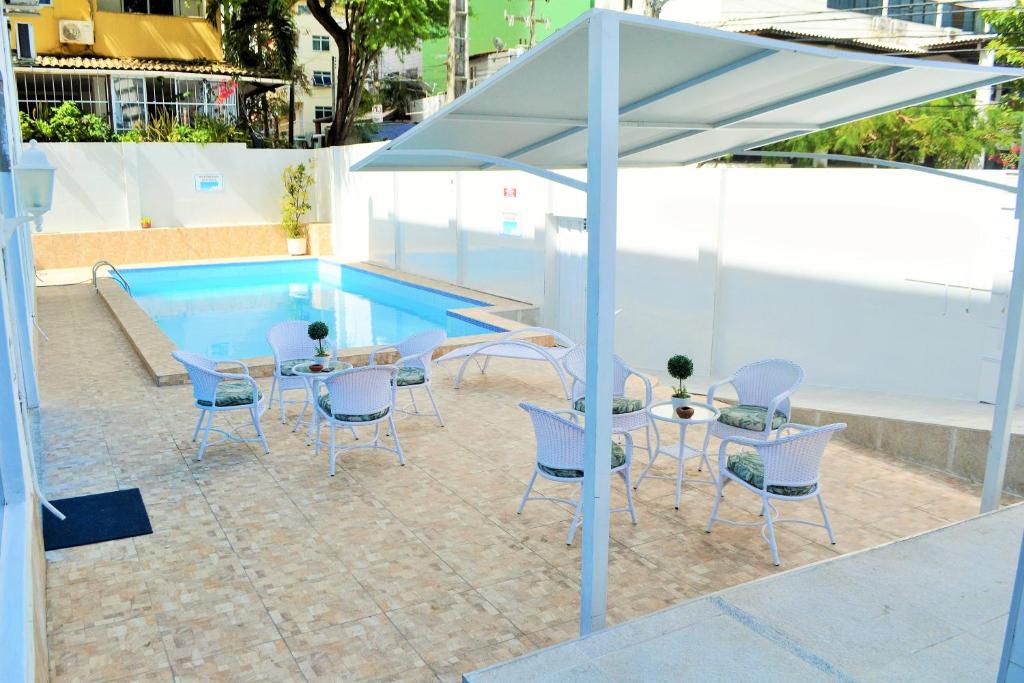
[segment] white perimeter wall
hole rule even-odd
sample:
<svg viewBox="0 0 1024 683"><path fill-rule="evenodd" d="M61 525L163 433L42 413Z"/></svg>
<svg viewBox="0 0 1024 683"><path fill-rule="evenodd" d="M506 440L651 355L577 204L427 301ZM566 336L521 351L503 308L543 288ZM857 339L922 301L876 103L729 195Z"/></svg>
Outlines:
<svg viewBox="0 0 1024 683"><path fill-rule="evenodd" d="M723 376L743 363L770 356L790 357L805 367L810 384L974 400L993 396L1015 229L1011 194L914 172L875 169L703 168L625 169L620 175L617 281L617 351L638 367L660 371L669 355L683 352L694 358L697 374ZM311 151L246 149L241 145L144 144L50 144L43 147L58 169L54 210L45 219L45 232L134 229L142 215L151 215L156 226L212 226L278 223L282 168L315 157L317 179L309 221L332 221L334 253L345 260L363 260L537 304L544 323L580 337L585 294L581 275L569 276L571 258L560 256L556 217L579 218L586 214L582 193L518 172L450 173L351 173L348 168L379 145L360 145ZM193 187L195 173L222 173L224 192L199 194ZM1016 178L991 171L974 173L1012 185ZM502 227L512 217L512 235Z"/></svg>
<svg viewBox="0 0 1024 683"><path fill-rule="evenodd" d="M45 219L44 232L70 232L137 229L143 216L150 216L155 227L185 227L278 224L282 191L281 173L286 166L315 159L319 178L311 193L313 208L305 218L311 222L329 219L330 198L326 183L330 177L330 150L250 150L241 144L119 143L55 143L39 145L57 168L54 207ZM222 174L223 192L196 192L195 174Z"/></svg>
<svg viewBox="0 0 1024 683"><path fill-rule="evenodd" d="M806 369L809 384L973 400L992 397L1015 229L1011 194L914 172L857 168L819 169L706 167L623 170L620 174L617 286L617 351L636 366L660 371L669 355L683 352L694 358L697 374L722 376L748 361L776 356L794 359ZM521 173L349 173L345 170L335 211L335 237L352 246L339 254L542 305L545 325L572 330L564 311L583 313L585 294L581 282L559 282L559 259L554 216L583 217L583 194ZM339 150L343 169L376 147L367 144ZM519 221L518 235L502 234L502 222L510 212ZM1016 179L1001 172L973 172L1012 185ZM504 197L506 187L517 191L514 201ZM569 305L557 306L559 296L570 297Z"/></svg>

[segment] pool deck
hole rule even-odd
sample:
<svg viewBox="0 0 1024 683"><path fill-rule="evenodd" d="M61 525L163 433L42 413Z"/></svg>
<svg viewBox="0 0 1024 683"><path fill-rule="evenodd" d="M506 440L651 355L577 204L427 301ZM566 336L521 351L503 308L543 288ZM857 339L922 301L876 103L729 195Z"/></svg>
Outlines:
<svg viewBox="0 0 1024 683"><path fill-rule="evenodd" d="M111 279L103 278L97 282L97 289L155 383L160 386L186 383L188 379L181 366L169 356L176 346L133 298ZM488 305L453 309L449 310L466 320L506 331L514 331L528 327L537 318L537 309L533 305L365 263L346 263L330 257L318 257L321 260L379 275L411 285L483 302ZM452 337L447 344L437 351L438 356L459 347L495 339L499 332ZM180 263L134 264L123 268L172 267L186 265L207 265L223 263L289 261L288 259L254 258L238 261L226 260ZM336 355L355 365L365 365L375 346L339 348ZM274 359L268 355L241 359L248 365L253 376L264 377L273 375ZM52 283L66 281L80 282L81 273L57 274L52 271L44 276ZM527 335L522 338L544 345L553 345L554 341L549 335ZM380 356L386 363L394 358L394 354L386 352Z"/></svg>
<svg viewBox="0 0 1024 683"><path fill-rule="evenodd" d="M515 405L522 400L553 408L565 407L560 382L545 364L497 360L486 375L471 374L457 391L441 372L434 387L447 427L426 418L404 418L397 423L408 464L401 468L392 454L368 450L340 456L338 476L328 478L326 454L317 458L303 436L277 420L277 405L261 420L272 450L268 456L252 444L212 445L200 463L191 436L196 417L189 386L156 387L101 297L88 285L38 289L40 324L50 337L39 346L41 461L38 469L44 492L52 499L138 486L155 530L152 535L47 553L47 633L51 681L267 680L272 681L458 681L462 675L577 636L580 545L563 543L571 512L543 501L529 503L521 517L514 512L533 469L535 448L529 417ZM833 441L825 456L822 485L839 541L832 547L820 530L796 526L779 530L783 568L774 567L756 529L721 527L709 536L702 531L713 500L709 485L686 484L680 511L674 510L671 481L647 480L637 492L638 526L619 513L611 519L609 625L618 624L749 581L935 528L976 515L978 486L844 441ZM722 504L734 518L757 519L756 497L735 494ZM786 516L815 515L814 504L797 503ZM540 488L551 495L572 495L572 489L546 484ZM823 613L842 620L843 606L822 605ZM633 462L634 477L647 460L642 450ZM654 471L667 475L673 466L660 460ZM613 489L613 503L623 502L621 483ZM667 387L655 387L657 398L667 397Z"/></svg>

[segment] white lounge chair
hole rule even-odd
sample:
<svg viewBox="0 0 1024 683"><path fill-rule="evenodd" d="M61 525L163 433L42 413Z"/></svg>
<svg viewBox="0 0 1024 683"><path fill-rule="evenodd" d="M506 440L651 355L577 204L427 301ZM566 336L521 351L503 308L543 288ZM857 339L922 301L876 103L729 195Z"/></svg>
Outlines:
<svg viewBox="0 0 1024 683"><path fill-rule="evenodd" d="M582 495L576 500L544 496L530 496L537 476L559 483L582 484L583 477L584 429L575 422L575 414L570 411L551 411L523 402L518 405L529 414L533 422L537 448L535 468L517 511L520 515L528 500L546 500L570 506L575 512L566 540L567 546L572 544L576 530L582 523ZM611 512L629 512L633 525L637 523L630 482L630 469L632 458L632 443L627 440L625 450L617 444L612 444L611 474L617 474L624 481L627 507L609 510ZM559 413L566 415L571 419L563 418Z"/></svg>
<svg viewBox="0 0 1024 683"><path fill-rule="evenodd" d="M444 423L431 388L431 374L433 353L445 343L447 336L443 330L429 330L413 335L394 345L377 347L370 355L369 362L371 366L375 365L377 355L388 349L395 349L400 357L391 364L398 367L396 385L398 389L407 389L410 395L412 411L402 411L414 415L421 415L415 400L415 390L423 388L433 407L433 412L442 428Z"/></svg>
<svg viewBox="0 0 1024 683"><path fill-rule="evenodd" d="M647 410L653 401L653 388L650 379L628 366L620 357L614 356L613 374L612 433L622 435L631 441L632 437L631 432L640 429L645 429L647 451L649 460L653 455L650 428L650 420ZM580 345L568 352L563 359L563 364L572 380L570 400L570 409L582 416L585 412L586 368L586 348ZM642 399L625 396L625 385L631 375L640 379L644 387L644 395Z"/></svg>
<svg viewBox="0 0 1024 683"><path fill-rule="evenodd" d="M393 419L396 388L394 382L398 374L398 368L391 365L357 367L338 372L314 384L315 403L314 408L314 431L316 443L316 455L319 456L321 423L325 421L330 431L330 475L335 476L337 451L349 451L362 448L376 448L397 453L400 465L404 465L404 456ZM375 435L371 442L341 447L336 446L335 432L337 428L350 429L373 426ZM382 446L380 428L382 423L386 423L394 444L393 449Z"/></svg>
<svg viewBox="0 0 1024 683"><path fill-rule="evenodd" d="M200 411L191 441L195 442L205 420L204 434L195 460L202 461L207 446L226 441L245 442L261 442L265 454L269 453L269 447L260 424L260 418L267 408L267 404L255 380L250 376L248 368L242 361L217 361L195 353L177 350L171 355L185 367L192 385L196 408ZM211 428L214 418L217 413L245 410L249 413L257 435L253 438L238 437L237 432ZM239 365L242 369L242 373L229 373L216 370L219 364ZM211 431L221 434L225 438L213 444L207 442Z"/></svg>
<svg viewBox="0 0 1024 683"><path fill-rule="evenodd" d="M286 423L285 407L287 403L303 403L298 424L301 422L311 398L308 393L308 385L303 379L292 372L293 366L305 362L313 362L318 343L308 336L309 321L291 320L276 324L267 333L266 338L274 357L274 372L267 408L271 407L276 395L280 408L280 421ZM304 394L303 399L284 399L284 391L302 390ZM329 337L323 340L324 346L333 352L336 347L332 339Z"/></svg>
<svg viewBox="0 0 1024 683"><path fill-rule="evenodd" d="M528 327L507 332L492 340L457 348L433 361L452 375L445 363L455 361L461 361L458 370L454 375L454 388L459 388L463 379L464 373L470 361L475 362L481 373L485 373L492 358L500 358L516 360L541 361L549 363L556 372L560 380L566 397L570 397L569 380L562 365L562 361L566 354L576 346L575 342L564 335L554 330L540 327ZM549 347L540 345L521 338L528 335L533 336L547 335L554 338L557 346Z"/></svg>
<svg viewBox="0 0 1024 683"><path fill-rule="evenodd" d="M714 523L719 522L736 526L759 526L763 537L769 544L773 562L777 567L780 563L774 528L778 523L798 523L825 528L830 542L835 545L836 541L821 493L820 480L820 465L826 446L834 433L847 427L842 422L819 427L794 424L782 425L779 438L768 440L736 436L725 437L722 441L718 461L719 472L715 500L706 530L710 534ZM724 489L729 482L735 482L741 487L761 497L763 522L746 523L718 518L718 512ZM781 519L771 500L798 501L817 498L823 523L794 519ZM743 447L744 451L729 455L726 449L733 444ZM789 429L796 430L796 434L781 436L782 432Z"/></svg>

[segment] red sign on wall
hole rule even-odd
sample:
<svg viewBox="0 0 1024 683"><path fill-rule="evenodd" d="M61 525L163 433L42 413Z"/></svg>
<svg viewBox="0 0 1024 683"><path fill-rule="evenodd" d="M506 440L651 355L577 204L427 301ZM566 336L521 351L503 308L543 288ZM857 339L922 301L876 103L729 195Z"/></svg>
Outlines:
<svg viewBox="0 0 1024 683"><path fill-rule="evenodd" d="M506 198L516 198L517 194L517 189L514 187L505 187L503 191L503 196Z"/></svg>

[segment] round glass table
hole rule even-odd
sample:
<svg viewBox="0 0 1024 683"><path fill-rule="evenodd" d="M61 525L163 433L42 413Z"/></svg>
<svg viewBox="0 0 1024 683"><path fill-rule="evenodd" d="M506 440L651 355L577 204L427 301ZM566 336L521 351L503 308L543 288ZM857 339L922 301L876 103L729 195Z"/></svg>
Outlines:
<svg viewBox="0 0 1024 683"><path fill-rule="evenodd" d="M717 485L717 480L706 451L687 445L685 441L687 427L691 425L706 425L717 420L720 414L719 409L705 404L694 402L687 404L694 409L694 414L689 418L679 418L670 400L651 404L648 411L655 434L655 447L652 452L650 461L635 483L634 489L637 489L644 478L675 479L675 508L679 510L682 485L685 481ZM701 458L709 473L711 479L687 479L684 472L685 461L694 458ZM677 463L675 476L651 474L650 471L660 454L676 459ZM679 433L679 444L662 448L659 424L665 427L666 423L677 425Z"/></svg>
<svg viewBox="0 0 1024 683"><path fill-rule="evenodd" d="M306 385L306 400L292 430L294 433L304 424L308 424L307 446L312 443L313 433L313 412L317 407L312 403L316 398L315 388L317 382L325 380L338 372L353 368L352 364L347 362L334 360L319 364L324 366L322 370L314 371L309 367L319 362L311 360L305 363L301 363L291 368L294 375L302 377ZM304 420L307 407L311 409L310 420Z"/></svg>

